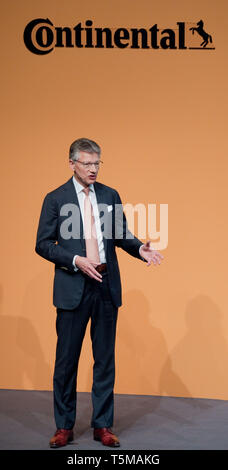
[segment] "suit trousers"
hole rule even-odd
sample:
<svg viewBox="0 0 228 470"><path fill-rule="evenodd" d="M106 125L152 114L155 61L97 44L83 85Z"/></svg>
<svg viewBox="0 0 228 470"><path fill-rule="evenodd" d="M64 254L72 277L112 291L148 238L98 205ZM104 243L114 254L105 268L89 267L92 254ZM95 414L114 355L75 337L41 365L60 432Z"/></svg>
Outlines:
<svg viewBox="0 0 228 470"><path fill-rule="evenodd" d="M113 426L114 398L113 392L115 376L115 343L118 308L112 303L108 280L108 273L103 273L101 283L85 275L85 284L83 296L79 306L72 310L66 310L57 308L57 315L56 324L57 338L56 356L53 383L54 383L54 411L56 424L57 428L72 429L75 423L76 418L77 386L77 378L78 364L82 345L88 321L91 319L90 330L94 363L93 368L92 402L93 408L93 412L90 426L96 428Z"/></svg>

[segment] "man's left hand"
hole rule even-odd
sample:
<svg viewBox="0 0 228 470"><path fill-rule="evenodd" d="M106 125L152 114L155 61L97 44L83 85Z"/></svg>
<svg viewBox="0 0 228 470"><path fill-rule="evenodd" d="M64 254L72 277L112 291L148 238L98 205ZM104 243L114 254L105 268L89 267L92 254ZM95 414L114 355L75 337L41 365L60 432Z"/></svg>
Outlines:
<svg viewBox="0 0 228 470"><path fill-rule="evenodd" d="M158 251L154 250L150 247L150 241L146 242L148 243L142 245L140 248L139 252L141 257L143 257L147 262L147 266L150 266L153 261L154 266L155 265L160 264L162 259L164 259L164 258Z"/></svg>

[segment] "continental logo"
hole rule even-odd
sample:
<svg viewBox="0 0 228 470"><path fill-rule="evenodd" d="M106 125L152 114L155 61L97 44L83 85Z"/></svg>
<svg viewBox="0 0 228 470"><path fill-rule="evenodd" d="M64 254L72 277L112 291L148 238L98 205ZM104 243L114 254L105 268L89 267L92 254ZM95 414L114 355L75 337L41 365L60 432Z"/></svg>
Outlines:
<svg viewBox="0 0 228 470"><path fill-rule="evenodd" d="M80 22L73 27L64 26L66 27L55 26L50 19L38 18L31 21L26 25L23 36L25 47L32 53L38 55L45 55L50 53L57 48L77 48L112 49L116 48L121 49L141 49L156 50L160 49L167 50L184 50L191 49L214 50L212 35L205 31L203 19L196 23L182 22L177 22L173 29L170 28L162 29L156 24L147 29L143 28L132 28L120 27L116 29L108 27L95 27L92 20L88 19L84 23ZM189 27L190 23L193 26Z"/></svg>

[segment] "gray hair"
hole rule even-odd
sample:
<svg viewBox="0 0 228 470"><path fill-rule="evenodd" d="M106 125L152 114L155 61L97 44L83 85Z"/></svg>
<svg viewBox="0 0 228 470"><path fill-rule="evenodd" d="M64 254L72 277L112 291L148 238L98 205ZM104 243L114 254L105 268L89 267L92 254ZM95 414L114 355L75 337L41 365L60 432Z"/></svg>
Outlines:
<svg viewBox="0 0 228 470"><path fill-rule="evenodd" d="M100 147L96 142L86 138L79 138L72 143L69 150L69 159L75 161L79 158L80 151L91 153L95 153L99 155L98 156L99 158L101 153L101 149Z"/></svg>

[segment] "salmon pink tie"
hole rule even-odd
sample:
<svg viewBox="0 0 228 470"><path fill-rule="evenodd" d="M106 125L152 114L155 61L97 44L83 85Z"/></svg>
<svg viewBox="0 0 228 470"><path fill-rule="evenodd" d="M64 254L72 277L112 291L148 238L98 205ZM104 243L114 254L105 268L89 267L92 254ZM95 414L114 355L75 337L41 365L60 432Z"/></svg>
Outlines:
<svg viewBox="0 0 228 470"><path fill-rule="evenodd" d="M88 188L84 188L83 190L85 194L84 207L84 229L85 235L86 251L86 255L89 259L98 264L100 264L100 260L99 253L97 237L95 222L92 205L91 204L89 196L89 186Z"/></svg>

